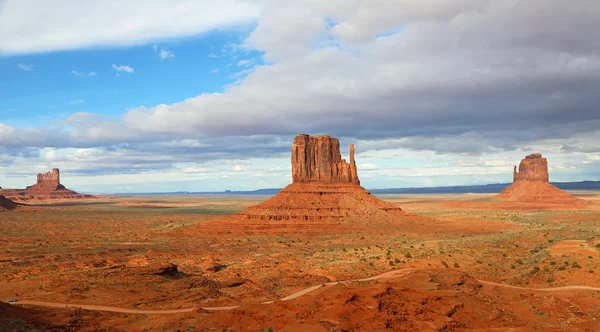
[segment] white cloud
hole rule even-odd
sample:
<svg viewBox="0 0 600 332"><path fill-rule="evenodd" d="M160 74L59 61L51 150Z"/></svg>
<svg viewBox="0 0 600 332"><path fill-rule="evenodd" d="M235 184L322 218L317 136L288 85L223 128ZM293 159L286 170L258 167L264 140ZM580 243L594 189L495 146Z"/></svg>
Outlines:
<svg viewBox="0 0 600 332"><path fill-rule="evenodd" d="M24 71L32 71L36 68L35 67L33 64L25 64L21 63L17 65L18 68Z"/></svg>
<svg viewBox="0 0 600 332"><path fill-rule="evenodd" d="M357 165L357 167L360 170L373 170L378 169L380 168L376 165L371 163L364 163Z"/></svg>
<svg viewBox="0 0 600 332"><path fill-rule="evenodd" d="M44 156L44 159L47 161L52 161L57 159L57 154L55 150L51 150L47 152L46 152Z"/></svg>
<svg viewBox="0 0 600 332"><path fill-rule="evenodd" d="M242 166L236 165L232 167L231 171L234 172L243 172L247 169L240 167Z"/></svg>
<svg viewBox="0 0 600 332"><path fill-rule="evenodd" d="M176 4L159 0L104 0L100 2L60 0L49 2L34 0L3 0L0 12L0 54L21 54L78 49L92 47L115 47L144 44L165 39L199 35L215 29L246 23L256 19L260 11L256 6L242 0L179 0Z"/></svg>
<svg viewBox="0 0 600 332"><path fill-rule="evenodd" d="M240 60L237 64L237 66L246 67L252 64L253 63L253 59L248 59L244 60Z"/></svg>
<svg viewBox="0 0 600 332"><path fill-rule="evenodd" d="M124 160L113 172L168 168L174 159L187 161L234 159L283 157L284 166L289 165L289 147L293 136L302 132L340 137L343 147L356 142L357 151L379 156L371 159L364 158L359 166L363 171L376 164L380 167L363 173L367 176L425 182L418 177L474 179L486 182L511 178L513 164L530 152L541 152L569 171L573 165L589 165L578 170L582 174L598 174L593 157L599 153L600 127L597 88L600 84L600 39L584 31L600 31L600 9L594 0L567 2L556 0L503 1L487 0L371 1L367 7L361 0L293 0L287 1L262 0L253 2L263 9L254 29L240 45L230 44L210 49L209 57L232 62L218 65L228 73L239 64L235 83L224 87L220 93L203 93L175 103L133 107L120 119L95 118L86 113L64 121L69 130L0 128L1 141L12 148L53 146L101 149L114 160ZM245 67L249 51L264 52L251 69ZM119 17L134 15L146 23L145 9L142 5L141 13L115 11ZM240 160L221 169L236 178L231 172L242 169ZM394 160L409 160L420 158L417 166L392 164ZM284 176L266 171L268 165L260 164L263 176ZM168 41L149 39L144 43L157 45ZM0 29L0 49L8 47L1 37L6 33ZM129 67L113 65L114 70L126 72ZM565 173L558 174L556 179L566 179ZM5 137L3 131L17 131ZM137 43L145 38L132 38ZM100 167L90 162L87 167Z"/></svg>
<svg viewBox="0 0 600 332"><path fill-rule="evenodd" d="M217 68L210 70L209 73L212 74L216 74L220 72L220 69L218 68Z"/></svg>
<svg viewBox="0 0 600 332"><path fill-rule="evenodd" d="M72 70L71 73L72 75L80 77L93 77L97 76L97 73L93 71L87 73L83 72L75 71L77 70Z"/></svg>
<svg viewBox="0 0 600 332"><path fill-rule="evenodd" d="M135 71L134 69L129 66L126 65L118 66L114 64L112 66L113 70L114 69L118 72L134 73Z"/></svg>
<svg viewBox="0 0 600 332"><path fill-rule="evenodd" d="M171 51L163 48L159 48L157 44L153 44L153 49L156 55L161 59L165 60L174 58L175 56L174 52Z"/></svg>

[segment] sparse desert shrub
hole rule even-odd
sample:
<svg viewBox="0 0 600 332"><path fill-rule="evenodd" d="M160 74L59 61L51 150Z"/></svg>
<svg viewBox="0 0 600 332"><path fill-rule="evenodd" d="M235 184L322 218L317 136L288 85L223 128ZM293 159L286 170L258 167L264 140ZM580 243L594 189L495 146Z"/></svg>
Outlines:
<svg viewBox="0 0 600 332"><path fill-rule="evenodd" d="M550 265L556 265L556 262L554 261L549 262Z"/></svg>
<svg viewBox="0 0 600 332"><path fill-rule="evenodd" d="M572 265L571 264L572 268L581 268L581 266L576 262L575 261Z"/></svg>
<svg viewBox="0 0 600 332"><path fill-rule="evenodd" d="M369 262L369 266L374 266L373 262Z"/></svg>
<svg viewBox="0 0 600 332"><path fill-rule="evenodd" d="M532 269L531 274L533 274L538 273L540 270L541 269L537 266L536 266Z"/></svg>
<svg viewBox="0 0 600 332"><path fill-rule="evenodd" d="M389 263L390 266L394 266L395 262L394 264L394 261L390 260Z"/></svg>
<svg viewBox="0 0 600 332"><path fill-rule="evenodd" d="M558 270L562 271L566 270L566 267L565 266L561 266L557 268L559 269Z"/></svg>
<svg viewBox="0 0 600 332"><path fill-rule="evenodd" d="M441 261L441 263L444 267L449 268L448 264L444 261Z"/></svg>
<svg viewBox="0 0 600 332"><path fill-rule="evenodd" d="M454 265L455 268L459 268L461 266L459 264L455 262Z"/></svg>
<svg viewBox="0 0 600 332"><path fill-rule="evenodd" d="M401 262L398 258L395 258L394 262L397 264Z"/></svg>
<svg viewBox="0 0 600 332"><path fill-rule="evenodd" d="M502 257L507 257L507 255L508 254L504 253L503 252Z"/></svg>
<svg viewBox="0 0 600 332"><path fill-rule="evenodd" d="M511 266L511 269L516 269L516 267L513 263Z"/></svg>
<svg viewBox="0 0 600 332"><path fill-rule="evenodd" d="M520 265L524 264L522 263L524 262L520 259L517 259L515 262Z"/></svg>
<svg viewBox="0 0 600 332"><path fill-rule="evenodd" d="M412 256L410 252L407 252L403 255L407 258L412 258Z"/></svg>
<svg viewBox="0 0 600 332"><path fill-rule="evenodd" d="M590 269L589 272L590 273L594 273L594 270Z"/></svg>
<svg viewBox="0 0 600 332"><path fill-rule="evenodd" d="M476 262L478 264L483 264L483 262L482 261L478 259Z"/></svg>
<svg viewBox="0 0 600 332"><path fill-rule="evenodd" d="M593 256L588 256L588 259L593 259Z"/></svg>

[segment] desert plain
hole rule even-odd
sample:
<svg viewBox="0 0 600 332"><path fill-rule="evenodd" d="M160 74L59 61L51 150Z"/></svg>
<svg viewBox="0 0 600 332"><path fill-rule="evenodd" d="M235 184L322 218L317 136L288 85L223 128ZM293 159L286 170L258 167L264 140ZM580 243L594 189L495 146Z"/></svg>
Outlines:
<svg viewBox="0 0 600 332"><path fill-rule="evenodd" d="M432 221L406 231L400 223L358 229L337 225L314 232L308 227L259 230L255 228L216 232L202 225L245 210L268 196L170 196L108 197L87 202L23 206L13 211L0 213L0 297L52 304L11 306L3 304L1 330L14 331L310 331L420 330L441 331L597 331L600 327L600 192L580 191L571 193L591 203L582 208L498 202L492 195L379 195L380 199ZM105 311L80 309L77 305L102 306ZM280 300L304 289L306 294L284 301ZM346 282L381 275L380 279Z"/></svg>

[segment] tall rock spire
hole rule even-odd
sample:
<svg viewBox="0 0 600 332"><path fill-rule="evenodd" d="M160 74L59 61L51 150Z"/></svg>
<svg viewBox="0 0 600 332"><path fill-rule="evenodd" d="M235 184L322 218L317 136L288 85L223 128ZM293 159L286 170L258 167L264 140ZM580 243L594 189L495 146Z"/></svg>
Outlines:
<svg viewBox="0 0 600 332"><path fill-rule="evenodd" d="M358 185L360 184L354 159L354 145L350 145L350 163L341 158L339 140L328 136L311 136L304 134L297 136L294 140L292 148L292 175L294 183L349 183Z"/></svg>

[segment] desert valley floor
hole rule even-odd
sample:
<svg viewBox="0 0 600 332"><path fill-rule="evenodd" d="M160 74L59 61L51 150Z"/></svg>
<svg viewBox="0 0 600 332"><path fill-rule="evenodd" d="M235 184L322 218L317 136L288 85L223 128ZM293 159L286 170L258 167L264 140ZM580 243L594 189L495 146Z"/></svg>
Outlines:
<svg viewBox="0 0 600 332"><path fill-rule="evenodd" d="M382 195L378 197L424 219L407 230L401 222L360 228L339 224L309 226L305 223L296 226L234 229L207 227L216 219L242 211L268 197L258 196L204 196L110 197L77 204L32 205L0 213L0 299L16 297L21 305L0 304L0 330L99 331L395 331L409 330L428 331L596 331L600 330L600 192L571 192L592 203L582 208L501 203L486 195Z"/></svg>

